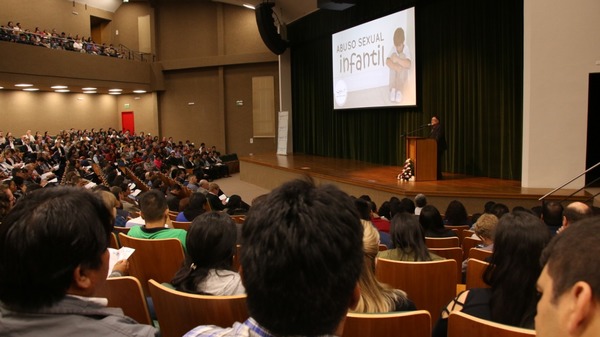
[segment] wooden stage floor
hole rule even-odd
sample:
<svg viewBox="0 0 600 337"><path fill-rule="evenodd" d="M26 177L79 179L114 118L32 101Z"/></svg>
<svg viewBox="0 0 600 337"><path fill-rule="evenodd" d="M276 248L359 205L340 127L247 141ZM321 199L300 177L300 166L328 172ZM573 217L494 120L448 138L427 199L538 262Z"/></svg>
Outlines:
<svg viewBox="0 0 600 337"><path fill-rule="evenodd" d="M287 156L272 154L261 154L240 158L241 179L269 189L274 188L284 181L307 174L319 182L328 182L347 187L342 189L356 196L362 190L369 192L360 194L381 194L382 201L387 200L386 195L393 195L401 197L413 197L419 193L423 193L429 198L438 198L441 202L456 199L463 200L468 199L477 206L482 205L487 201L492 200L506 203L509 207L519 205L527 207L540 204L538 199L552 190L543 188L523 188L520 181L468 176L464 175L444 173L444 180L417 182L413 181L405 182L396 178L403 168L395 166L385 166L351 160L296 154ZM571 189L562 189L547 199L561 201L576 191ZM582 190L568 200L575 201L584 201L592 196L588 193Z"/></svg>

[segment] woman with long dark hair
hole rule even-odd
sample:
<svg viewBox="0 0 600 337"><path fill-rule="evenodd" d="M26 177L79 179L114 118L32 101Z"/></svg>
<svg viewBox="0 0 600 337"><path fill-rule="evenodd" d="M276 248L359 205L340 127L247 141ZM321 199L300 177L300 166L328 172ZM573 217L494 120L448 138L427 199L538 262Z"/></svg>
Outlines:
<svg viewBox="0 0 600 337"><path fill-rule="evenodd" d="M446 336L447 328L447 318L452 311L461 311L480 318L512 326L533 329L536 312L537 299L536 282L541 272L540 257L544 248L550 240L550 235L544 223L538 218L526 212L515 212L504 215L497 224L494 245L494 250L490 260L490 264L484 272L483 279L491 288L479 289L470 289L458 295L447 307L443 312L434 329L433 336L437 337Z"/></svg>
<svg viewBox="0 0 600 337"><path fill-rule="evenodd" d="M445 259L432 253L430 253L425 243L425 237L420 224L415 216L407 213L398 213L392 218L391 225L391 237L394 248L389 250L379 252L378 257L381 258L400 261L423 261L442 260Z"/></svg>
<svg viewBox="0 0 600 337"><path fill-rule="evenodd" d="M186 237L186 256L184 264L174 277L171 283L177 290L192 293L220 296L244 294L245 289L237 272L232 271L232 263L236 245L236 225L227 214L215 212L208 212L197 217L192 223Z"/></svg>
<svg viewBox="0 0 600 337"><path fill-rule="evenodd" d="M449 237L456 236L458 235L451 230L444 227L444 223L441 215L439 211L434 206L430 205L426 205L421 211L419 217L419 221L423 228L425 233L425 237Z"/></svg>

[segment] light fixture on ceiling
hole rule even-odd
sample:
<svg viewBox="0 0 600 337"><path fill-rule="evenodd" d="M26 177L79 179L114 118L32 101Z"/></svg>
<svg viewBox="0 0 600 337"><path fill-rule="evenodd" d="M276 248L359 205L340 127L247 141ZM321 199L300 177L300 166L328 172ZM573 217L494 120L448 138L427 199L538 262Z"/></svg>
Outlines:
<svg viewBox="0 0 600 337"><path fill-rule="evenodd" d="M5 88L1 86L0 85L0 90Z"/></svg>
<svg viewBox="0 0 600 337"><path fill-rule="evenodd" d="M24 88L28 87L32 87L34 85L32 84L25 83L21 83L19 84L15 84L16 87L24 87Z"/></svg>
<svg viewBox="0 0 600 337"><path fill-rule="evenodd" d="M243 7L248 8L254 10L255 10L255 7L254 6L250 4L245 3L244 2Z"/></svg>
<svg viewBox="0 0 600 337"><path fill-rule="evenodd" d="M121 92L124 90L120 89L116 88L117 89L109 89L108 91L112 93L113 92Z"/></svg>
<svg viewBox="0 0 600 337"><path fill-rule="evenodd" d="M67 89L68 87L69 86L60 85L56 85L51 87L53 89Z"/></svg>
<svg viewBox="0 0 600 337"><path fill-rule="evenodd" d="M67 93L71 91L67 89L66 89L56 89L55 92L60 93Z"/></svg>
<svg viewBox="0 0 600 337"><path fill-rule="evenodd" d="M121 95L121 92L109 92L110 95Z"/></svg>
<svg viewBox="0 0 600 337"><path fill-rule="evenodd" d="M83 93L86 94L95 94L98 92L94 90L84 90Z"/></svg>
<svg viewBox="0 0 600 337"><path fill-rule="evenodd" d="M28 91L32 92L35 91L39 91L39 89L38 88L28 87L29 88L24 88L23 91Z"/></svg>
<svg viewBox="0 0 600 337"><path fill-rule="evenodd" d="M133 93L140 94L146 93L146 91L144 90L133 90Z"/></svg>
<svg viewBox="0 0 600 337"><path fill-rule="evenodd" d="M93 91L97 90L97 88L91 87L85 87L81 89L84 91Z"/></svg>

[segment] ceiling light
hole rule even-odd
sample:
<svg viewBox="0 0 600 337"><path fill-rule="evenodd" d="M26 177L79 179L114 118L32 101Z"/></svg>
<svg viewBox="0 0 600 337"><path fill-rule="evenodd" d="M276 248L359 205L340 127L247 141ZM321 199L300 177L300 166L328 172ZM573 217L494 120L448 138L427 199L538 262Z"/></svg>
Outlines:
<svg viewBox="0 0 600 337"><path fill-rule="evenodd" d="M54 86L50 87L53 89L66 89L69 87L62 85L56 85Z"/></svg>
<svg viewBox="0 0 600 337"><path fill-rule="evenodd" d="M0 86L0 90L3 89L5 88Z"/></svg>
<svg viewBox="0 0 600 337"><path fill-rule="evenodd" d="M250 9L255 10L255 7L252 5L244 3L243 6Z"/></svg>
<svg viewBox="0 0 600 337"><path fill-rule="evenodd" d="M71 91L67 89L58 89L56 90L55 91L55 92L60 93L67 93Z"/></svg>
<svg viewBox="0 0 600 337"><path fill-rule="evenodd" d="M31 87L34 85L30 84L22 83L21 84L17 84L14 86L19 87Z"/></svg>
<svg viewBox="0 0 600 337"><path fill-rule="evenodd" d="M85 94L93 94L97 93L96 91L92 90L86 90L82 92Z"/></svg>
<svg viewBox="0 0 600 337"><path fill-rule="evenodd" d="M40 89L36 88L24 88L23 91L37 91Z"/></svg>
<svg viewBox="0 0 600 337"><path fill-rule="evenodd" d="M140 94L146 93L146 91L144 90L134 90L133 93Z"/></svg>
<svg viewBox="0 0 600 337"><path fill-rule="evenodd" d="M121 92L124 90L120 89L110 89L107 91L112 92Z"/></svg>
<svg viewBox="0 0 600 337"><path fill-rule="evenodd" d="M109 94L114 95L121 95L121 92L109 92Z"/></svg>
<svg viewBox="0 0 600 337"><path fill-rule="evenodd" d="M85 87L81 89L84 91L93 91L97 90L97 88L91 87Z"/></svg>

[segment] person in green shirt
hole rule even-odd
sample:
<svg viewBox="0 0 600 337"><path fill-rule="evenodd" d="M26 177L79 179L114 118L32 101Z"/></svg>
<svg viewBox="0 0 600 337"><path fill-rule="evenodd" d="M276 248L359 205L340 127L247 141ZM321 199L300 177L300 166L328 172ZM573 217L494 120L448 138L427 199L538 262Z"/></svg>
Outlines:
<svg viewBox="0 0 600 337"><path fill-rule="evenodd" d="M128 236L144 239L160 239L175 238L179 240L186 252L186 240L187 232L182 229L175 229L166 224L168 216L168 211L166 198L160 190L154 189L143 193L140 199L140 205L141 217L145 220L145 225L132 227L128 233Z"/></svg>

